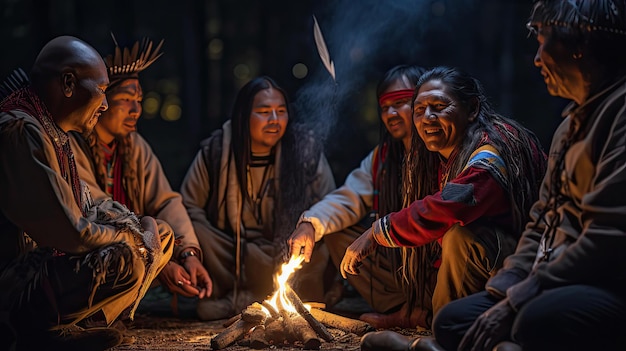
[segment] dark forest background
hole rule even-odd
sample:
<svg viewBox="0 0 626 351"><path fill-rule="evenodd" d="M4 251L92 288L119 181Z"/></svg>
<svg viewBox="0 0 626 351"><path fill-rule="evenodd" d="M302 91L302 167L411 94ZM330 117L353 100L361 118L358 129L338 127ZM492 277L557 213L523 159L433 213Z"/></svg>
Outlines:
<svg viewBox="0 0 626 351"><path fill-rule="evenodd" d="M202 140L227 119L235 96L239 88L255 75L270 75L289 92L291 99L303 113L291 117L313 121L325 136L326 153L339 185L377 142L380 129L375 92L376 83L387 69L397 64L415 64L427 67L438 65L458 66L482 80L491 101L498 111L520 121L538 135L546 150L566 101L548 95L539 71L532 63L538 43L528 33L525 24L532 5L532 0L180 0L115 0L103 1L81 0L0 0L0 75L2 79L18 66L28 70L40 48L50 39L59 35L74 35L90 43L105 56L113 51L112 31L121 45L129 45L144 36L157 41L164 39L163 56L140 75L144 91L144 114L139 123L139 131L150 143L158 156L174 188L178 188ZM313 15L317 17L337 73L337 82L333 81L319 58L313 37Z"/></svg>

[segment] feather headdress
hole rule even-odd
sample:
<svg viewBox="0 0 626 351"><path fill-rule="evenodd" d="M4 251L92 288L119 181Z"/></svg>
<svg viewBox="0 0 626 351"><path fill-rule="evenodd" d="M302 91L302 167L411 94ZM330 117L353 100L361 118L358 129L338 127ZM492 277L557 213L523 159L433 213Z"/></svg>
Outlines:
<svg viewBox="0 0 626 351"><path fill-rule="evenodd" d="M622 35L626 35L626 1L622 0L541 0L536 1L529 20L528 26L531 27L535 23L541 23L547 26L555 26L577 28L583 31L600 31L618 34Z"/></svg>
<svg viewBox="0 0 626 351"><path fill-rule="evenodd" d="M148 67L163 54L160 50L164 41L162 39L153 51L153 42L147 38L135 42L131 49L127 47L121 49L114 36L113 39L116 47L113 55L109 55L104 59L106 64L110 81L110 85L114 85L115 83L128 78L137 78L139 73Z"/></svg>
<svg viewBox="0 0 626 351"><path fill-rule="evenodd" d="M18 68L11 73L3 82L0 82L0 106L2 101L14 92L20 89L29 85L30 83L28 75L20 68Z"/></svg>

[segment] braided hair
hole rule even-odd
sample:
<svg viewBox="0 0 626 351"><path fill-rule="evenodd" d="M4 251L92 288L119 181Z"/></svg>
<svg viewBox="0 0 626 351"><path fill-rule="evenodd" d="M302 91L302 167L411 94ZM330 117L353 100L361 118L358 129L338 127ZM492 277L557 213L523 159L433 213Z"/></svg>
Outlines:
<svg viewBox="0 0 626 351"><path fill-rule="evenodd" d="M129 209L136 213L141 213L139 206L140 201L139 186L137 175L137 162L132 159L132 151L134 148L130 134L121 139L117 139L116 153L122 157L122 184L125 191ZM104 151L102 147L97 132L92 132L86 138L93 157L95 168L95 174L97 182L101 189L106 189L107 173Z"/></svg>

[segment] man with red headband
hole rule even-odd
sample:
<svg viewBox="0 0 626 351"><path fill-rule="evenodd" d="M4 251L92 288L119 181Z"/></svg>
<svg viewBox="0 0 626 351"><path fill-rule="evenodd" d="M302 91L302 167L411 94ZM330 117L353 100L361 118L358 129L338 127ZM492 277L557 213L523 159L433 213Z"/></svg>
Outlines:
<svg viewBox="0 0 626 351"><path fill-rule="evenodd" d="M302 249L307 262L316 242L323 239L329 249L333 262L338 266L346 249L373 220L406 206L409 202L404 193L405 158L411 147L412 133L412 119L411 102L415 86L424 70L418 67L402 65L390 69L379 83L377 89L382 123L380 144L361 162L360 167L352 171L347 178L345 184L303 213L296 228L289 240L292 255L298 255ZM364 261L360 275L348 277L348 281L377 313L366 313L360 318L379 328L425 326L427 317L431 309L429 301L424 307L413 298L408 304L415 291L433 289L425 287L433 281L426 279L419 282L423 289L405 284L400 284L401 277L396 273L401 263L400 255L394 250L380 248L377 253ZM430 264L432 272L437 270Z"/></svg>

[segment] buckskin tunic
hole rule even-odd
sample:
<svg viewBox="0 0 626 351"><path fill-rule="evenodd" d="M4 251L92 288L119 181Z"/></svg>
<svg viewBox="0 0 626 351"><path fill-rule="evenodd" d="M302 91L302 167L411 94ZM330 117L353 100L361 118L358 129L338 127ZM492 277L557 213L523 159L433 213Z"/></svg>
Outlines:
<svg viewBox="0 0 626 351"><path fill-rule="evenodd" d="M100 310L110 324L124 309L135 307L152 280L169 259L173 244L173 237L170 231L161 236L161 244L152 234L141 229L138 219L115 202L106 202L90 208L88 190L76 176L67 134L55 125L46 108L30 88L23 88L0 102L0 310L3 322L9 324L18 334L28 328L44 330L72 325ZM38 111L42 114L39 119L34 115Z"/></svg>

